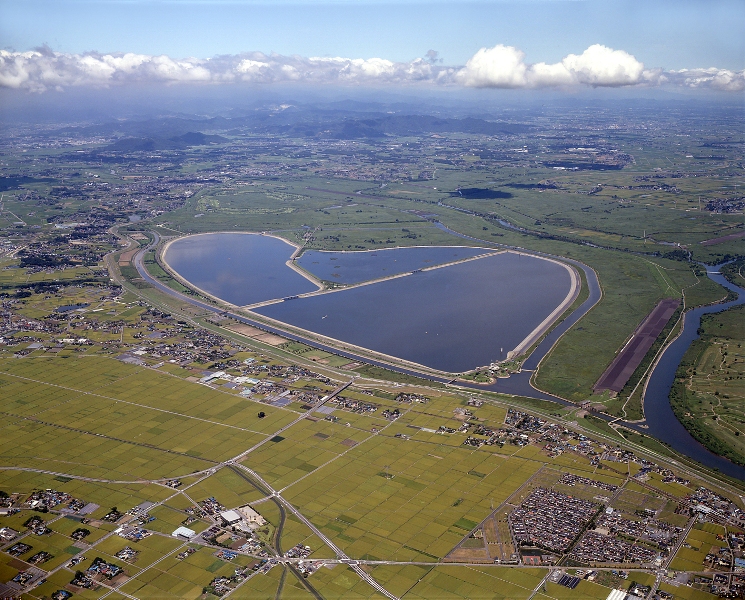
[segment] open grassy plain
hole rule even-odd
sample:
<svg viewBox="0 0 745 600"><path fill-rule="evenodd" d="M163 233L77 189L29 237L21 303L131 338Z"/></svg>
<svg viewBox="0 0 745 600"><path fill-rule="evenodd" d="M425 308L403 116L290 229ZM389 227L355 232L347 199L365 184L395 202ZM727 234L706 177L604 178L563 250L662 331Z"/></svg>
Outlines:
<svg viewBox="0 0 745 600"><path fill-rule="evenodd" d="M671 403L677 416L689 429L697 439L716 452L724 455L741 464L745 464L745 414L742 409L745 398L745 351L742 347L745 342L745 310L740 306L714 315L705 315L702 319L700 330L701 337L692 344L681 363L671 395Z"/></svg>

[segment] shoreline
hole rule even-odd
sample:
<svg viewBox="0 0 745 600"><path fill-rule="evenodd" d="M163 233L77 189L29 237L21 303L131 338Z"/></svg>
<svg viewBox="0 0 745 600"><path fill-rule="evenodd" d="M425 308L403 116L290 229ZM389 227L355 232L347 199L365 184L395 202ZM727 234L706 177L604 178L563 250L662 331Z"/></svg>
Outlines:
<svg viewBox="0 0 745 600"><path fill-rule="evenodd" d="M168 249L172 243L188 237L232 233L244 235L261 235L280 239L295 249L292 255L284 264L319 287L316 291L298 294L298 298L303 298L340 292L412 275L415 271L409 271L331 289L327 289L319 285L320 280L311 278L304 270L294 264L294 258L301 254L303 247L275 235L256 232L207 232L173 238L166 241L156 254L164 269L182 285L199 293L219 304L241 312L260 322L263 320L276 329L285 329L300 336L312 339L317 338L326 345L359 354L362 359L366 354L375 359L394 364L402 364L406 367L428 372L453 379L463 374L485 368L490 365L480 365L462 372L449 372L332 337L275 319L253 311L254 309L282 302L284 298L277 298L246 305L237 305L220 298L193 284L182 276L169 264L165 257ZM553 263L566 269L570 277L570 288L567 294L553 311L548 315L511 350L507 354L507 360L513 359L532 347L557 321L575 301L581 290L581 280L575 268L552 257L540 256L513 249L497 249L478 246L459 246L465 248L477 248L486 251L481 254L423 268L416 271L427 272L506 253L526 256ZM397 246L388 248L359 251L363 252L374 252L410 248L431 248L435 246ZM337 251L315 250L319 252L337 253ZM351 255L357 251L340 251Z"/></svg>

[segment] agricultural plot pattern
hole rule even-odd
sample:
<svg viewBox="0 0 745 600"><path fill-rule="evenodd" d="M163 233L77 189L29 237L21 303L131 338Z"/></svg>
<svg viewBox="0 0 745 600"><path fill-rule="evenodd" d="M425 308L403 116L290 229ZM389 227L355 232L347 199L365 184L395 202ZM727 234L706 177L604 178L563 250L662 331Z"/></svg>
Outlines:
<svg viewBox="0 0 745 600"><path fill-rule="evenodd" d="M41 347L19 358L3 354L0 358L0 380L12 394L0 457L17 461L19 467L0 470L1 590L7 595L96 597L116 590L137 598L220 596L252 597L276 591L285 571L307 590L335 597L428 597L463 591L476 598L497 584L506 598L528 598L537 585L545 598L562 598L569 589L597 598L611 591L592 576L614 569L636 579L674 560L691 572L732 567L745 516L730 500L665 468L529 412L432 390L428 393L379 385L359 387L246 352L210 376L177 378L172 374L114 359L95 346L84 353L59 353L49 358ZM688 552L701 521L720 534L719 547L700 545L701 555ZM276 403L278 386L290 390L288 404ZM737 578L728 576L727 587L737 589ZM89 376L72 378L70 367ZM463 565L480 575L466 578Z"/></svg>
<svg viewBox="0 0 745 600"><path fill-rule="evenodd" d="M745 542L741 485L673 461L663 445L593 417L592 408L631 420L644 417L638 388L656 350L652 345L616 397L591 390L644 319L666 298L689 307L718 302L726 294L699 266L742 254L741 141L730 125L741 107L700 110L686 104L660 109L549 108L531 116L529 128L505 112L495 121L448 119L437 135L414 122L380 137L333 137L343 127L304 109L289 111L312 135L293 127L259 131L227 116L220 141L192 146L162 145L163 127L201 127L202 120L148 122L156 145L146 150L116 137L136 133L133 123L55 127L10 124L2 153L0 215L0 596L29 599L168 598L533 599L598 598L633 592L637 597L698 599L743 595ZM194 293L168 274L149 245L157 239L226 231L269 232L309 251L311 265L320 252L380 251L400 246L514 248L577 260L597 272L603 299L556 343L534 376L535 386L577 404L568 406L424 381L271 334L160 293L134 266L138 259L160 283L186 295ZM741 313L703 323L707 338L678 381L687 389L681 410L742 454ZM518 359L472 374L472 381L485 382L521 369ZM329 289L355 280L329 258L322 281ZM262 295L234 299L236 303L260 302ZM348 115L355 131L363 112ZM672 317L654 344L675 326Z"/></svg>

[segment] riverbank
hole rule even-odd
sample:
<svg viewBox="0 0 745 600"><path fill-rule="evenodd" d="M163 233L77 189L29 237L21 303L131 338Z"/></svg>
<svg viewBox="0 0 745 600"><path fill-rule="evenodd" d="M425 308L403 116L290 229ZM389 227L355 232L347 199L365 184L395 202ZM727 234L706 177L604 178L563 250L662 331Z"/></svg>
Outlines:
<svg viewBox="0 0 745 600"><path fill-rule="evenodd" d="M693 459L710 468L716 469L729 476L745 482L745 468L710 450L697 440L681 422L677 417L671 405L670 396L681 362L692 343L700 337L698 333L702 316L718 313L745 304L745 290L729 282L720 272L721 265L707 268L707 276L715 282L727 288L736 298L722 303L695 308L685 314L683 331L664 351L651 374L645 390L644 405L647 429L640 430L667 444L675 450Z"/></svg>
<svg viewBox="0 0 745 600"><path fill-rule="evenodd" d="M745 465L745 414L742 409L745 398L745 361L742 357L742 347L745 342L745 306L739 306L715 315L704 315L699 330L701 337L693 342L680 363L670 395L671 406L676 416L693 437L713 452L723 456L740 465Z"/></svg>

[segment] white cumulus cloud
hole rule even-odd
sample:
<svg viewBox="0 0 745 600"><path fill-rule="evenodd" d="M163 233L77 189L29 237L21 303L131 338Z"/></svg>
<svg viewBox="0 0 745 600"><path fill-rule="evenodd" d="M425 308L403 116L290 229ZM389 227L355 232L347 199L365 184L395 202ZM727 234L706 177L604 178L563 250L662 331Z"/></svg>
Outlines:
<svg viewBox="0 0 745 600"><path fill-rule="evenodd" d="M644 71L644 65L633 56L622 50L614 50L602 45L596 44L591 46L580 55L570 54L560 62L567 70L580 83L596 86L619 86L636 84L641 82Z"/></svg>
<svg viewBox="0 0 745 600"><path fill-rule="evenodd" d="M148 55L132 53L105 54L90 52L79 54L61 53L45 48L24 52L0 50L0 88L12 88L35 92L77 86L106 87L140 82L170 84L222 84L234 82L261 84L296 82L311 84L382 85L404 85L415 84L461 86L485 88L528 88L565 87L671 86L741 92L745 87L745 72L713 68L668 71L658 68L650 69L629 53L595 44L580 54L569 54L557 63L528 63L524 52L516 47L501 45L480 49L462 67L446 67L431 49L425 57L406 62L397 62L381 58L308 57L250 52L234 55L217 56L210 59L192 58L177 59L166 55Z"/></svg>
<svg viewBox="0 0 745 600"><path fill-rule="evenodd" d="M745 71L735 71L713 68L695 69L686 69L675 71L670 71L665 73L666 79L674 83L691 88L711 88L724 91L741 91L745 90Z"/></svg>
<svg viewBox="0 0 745 600"><path fill-rule="evenodd" d="M569 54L559 62L552 64L540 63L530 64L525 62L525 54L518 49L510 46L498 45L489 49L483 48L476 53L456 75L457 80L469 87L527 88L581 85L612 87L634 85L646 82L644 64L625 51L613 49L597 44L589 47L581 55Z"/></svg>
<svg viewBox="0 0 745 600"><path fill-rule="evenodd" d="M525 54L516 48L499 44L491 49L483 48L467 61L466 66L457 73L456 77L466 85L474 87L490 87L513 88L525 87L528 82L528 68L524 61Z"/></svg>

